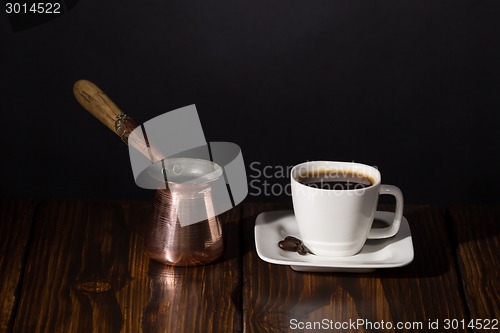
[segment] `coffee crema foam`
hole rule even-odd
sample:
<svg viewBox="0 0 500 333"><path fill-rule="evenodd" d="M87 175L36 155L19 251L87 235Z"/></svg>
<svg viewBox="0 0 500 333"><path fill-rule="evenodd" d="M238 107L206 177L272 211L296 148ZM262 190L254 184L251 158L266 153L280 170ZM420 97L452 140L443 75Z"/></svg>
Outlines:
<svg viewBox="0 0 500 333"><path fill-rule="evenodd" d="M314 170L308 170L300 172L294 178L300 183L310 187L327 190L353 190L362 189L374 185L376 182L376 178L363 172L357 170L335 169L318 169Z"/></svg>

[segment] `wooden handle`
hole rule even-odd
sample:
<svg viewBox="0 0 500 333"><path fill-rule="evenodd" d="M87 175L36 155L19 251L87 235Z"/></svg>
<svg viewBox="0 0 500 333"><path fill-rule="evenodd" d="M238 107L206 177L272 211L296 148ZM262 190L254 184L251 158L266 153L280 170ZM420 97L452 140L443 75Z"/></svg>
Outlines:
<svg viewBox="0 0 500 333"><path fill-rule="evenodd" d="M116 131L116 122L120 114L124 114L112 100L99 88L92 82L85 80L79 80L74 84L73 91L75 96L78 101L84 108L101 122L114 132L119 135Z"/></svg>
<svg viewBox="0 0 500 333"><path fill-rule="evenodd" d="M92 82L85 80L79 80L74 84L73 91L77 100L85 109L116 134L127 144L132 146L153 162L161 161L165 157L153 148L149 146L142 136L128 136L137 126L134 120L121 111L115 103L99 88Z"/></svg>

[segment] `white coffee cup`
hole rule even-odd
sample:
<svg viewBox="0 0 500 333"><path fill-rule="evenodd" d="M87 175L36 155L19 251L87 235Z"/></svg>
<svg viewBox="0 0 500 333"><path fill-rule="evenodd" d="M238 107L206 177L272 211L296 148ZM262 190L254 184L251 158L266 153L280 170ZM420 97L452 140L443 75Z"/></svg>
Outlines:
<svg viewBox="0 0 500 333"><path fill-rule="evenodd" d="M367 239L376 239L392 237L398 232L403 212L403 196L401 191L397 186L381 184L381 173L375 168L364 164L349 162L317 161L311 161L296 165L291 171L291 183L293 207L301 238L304 244L316 255L339 256L350 256L359 253ZM396 206L394 220L390 226L382 228L372 228L375 212L377 208L378 200L380 194L393 195L396 199ZM326 182L351 180L351 189L343 189L340 183L329 183L330 189L320 183L315 188L305 184L321 180ZM353 185L352 181L359 181L365 185Z"/></svg>

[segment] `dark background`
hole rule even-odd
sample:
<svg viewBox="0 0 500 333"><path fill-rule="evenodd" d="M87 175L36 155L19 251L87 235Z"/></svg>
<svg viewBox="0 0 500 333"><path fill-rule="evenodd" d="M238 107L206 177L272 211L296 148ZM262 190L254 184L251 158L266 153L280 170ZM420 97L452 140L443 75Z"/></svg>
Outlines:
<svg viewBox="0 0 500 333"><path fill-rule="evenodd" d="M153 193L135 186L129 163L128 150L117 137L80 107L72 96L72 84L82 77L95 82L129 115L141 122L168 111L196 103L207 141L230 141L240 145L247 166L254 162L273 167L274 172L303 161L318 159L355 161L379 166L384 182L400 186L408 203L430 202L444 205L469 202L498 203L500 198L499 116L500 106L500 1L302 1L227 0L223 1L118 1L80 0L77 6L61 17L24 31L13 33L3 9L0 15L0 109L2 117L0 195L12 197L149 199ZM278 173L267 182L286 184L288 180ZM258 173L247 168L250 181Z"/></svg>

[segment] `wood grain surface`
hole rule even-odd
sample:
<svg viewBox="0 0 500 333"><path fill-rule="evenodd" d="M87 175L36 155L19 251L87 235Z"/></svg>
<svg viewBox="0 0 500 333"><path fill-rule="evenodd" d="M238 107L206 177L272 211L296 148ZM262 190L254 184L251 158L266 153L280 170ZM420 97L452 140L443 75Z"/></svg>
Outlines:
<svg viewBox="0 0 500 333"><path fill-rule="evenodd" d="M450 209L450 213L458 242L457 253L464 291L470 313L471 319L496 319L500 321L500 206L487 206L469 205L467 206L457 206Z"/></svg>
<svg viewBox="0 0 500 333"><path fill-rule="evenodd" d="M174 268L151 262L144 252L142 227L151 215L151 203L108 203L73 201L43 203L35 220L32 244L28 256L14 331L20 332L193 332L208 329L212 331L239 331L239 297L241 284L238 237L229 237L226 256L215 264L192 268ZM238 209L223 216L223 222L231 232L237 233Z"/></svg>
<svg viewBox="0 0 500 333"><path fill-rule="evenodd" d="M11 326L13 322L13 317L18 296L18 288L22 277L22 273L24 265L24 259L27 248L27 243L29 239L35 206L34 200L16 200L0 199L0 294L1 298L0 305L0 333L11 331Z"/></svg>
<svg viewBox="0 0 500 333"><path fill-rule="evenodd" d="M151 216L151 202L48 201L37 204L33 201L0 199L0 283L1 311L0 332L232 332L311 332L306 329L292 330L292 320L299 322L339 322L366 321L356 329L346 328L343 332L392 332L443 331L445 320L468 320L478 318L499 318L499 228L500 206L458 206L450 210L449 219L434 205L407 205L404 213L410 224L415 254L414 261L406 267L378 270L372 273L318 273L296 272L287 266L270 264L260 259L255 251L254 232L255 219L259 212L292 208L290 203L247 203L221 216L225 238L225 255L213 264L197 267L172 267L150 261L144 250L144 228ZM375 329L368 326L383 323L415 325L406 329ZM428 330L429 321L440 323L440 330Z"/></svg>
<svg viewBox="0 0 500 333"><path fill-rule="evenodd" d="M415 258L411 264L402 268L379 270L373 273L354 274L350 273L305 273L293 271L290 267L270 264L259 259L254 249L253 228L256 216L263 211L277 209L276 205L245 205L243 213L245 237L244 241L245 247L243 263L243 290L244 332L277 332L298 331L291 329L292 320L304 322L320 322L324 319L340 322L354 321L361 319L371 322L390 322L395 325L399 322L408 323L421 321L424 330L429 320L443 320L447 318L463 319L465 315L464 303L460 295L460 287L457 277L444 219L440 211L433 206L413 206L405 210L405 215L409 221L414 242ZM348 328L342 331L351 332L375 331L367 325L354 330ZM413 328L399 331L417 331ZM391 332L396 330L387 329L382 331Z"/></svg>

